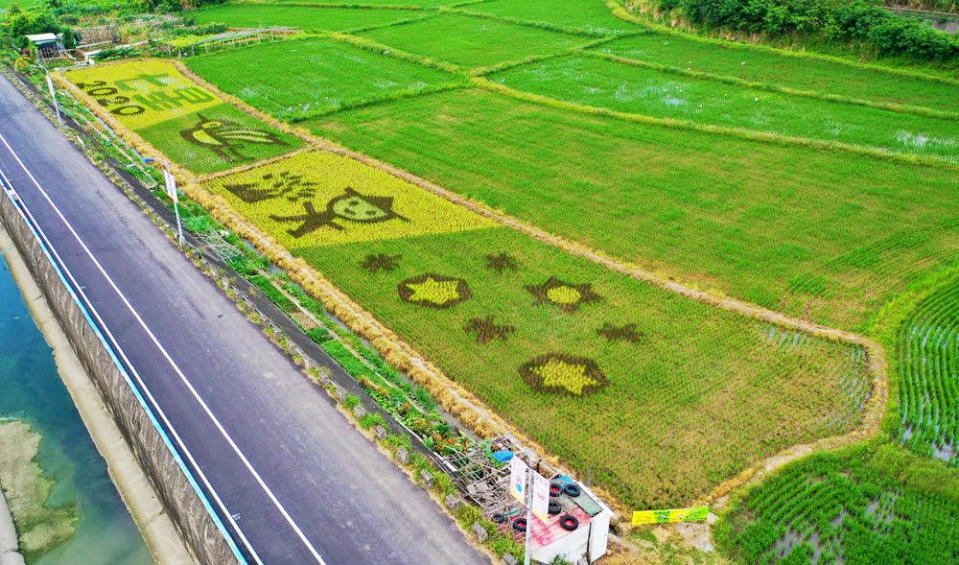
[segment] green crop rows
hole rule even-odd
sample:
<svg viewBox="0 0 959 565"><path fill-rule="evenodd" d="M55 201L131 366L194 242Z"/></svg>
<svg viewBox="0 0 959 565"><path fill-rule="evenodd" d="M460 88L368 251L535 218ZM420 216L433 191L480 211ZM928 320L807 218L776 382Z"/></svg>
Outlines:
<svg viewBox="0 0 959 565"><path fill-rule="evenodd" d="M596 34L616 34L624 32L636 32L637 26L616 18L602 1L564 0L493 0L465 5L461 9L482 14L486 14L538 24L563 27Z"/></svg>
<svg viewBox="0 0 959 565"><path fill-rule="evenodd" d="M420 17L419 12L406 10L376 9L354 9L334 7L315 7L256 4L226 4L192 12L191 16L199 23L223 22L233 27L257 28L272 27L293 27L308 31L346 31L388 24Z"/></svg>
<svg viewBox="0 0 959 565"><path fill-rule="evenodd" d="M959 260L959 226L952 211L959 207L959 174L958 169L913 165L800 146L758 143L732 137L628 122L513 100L478 89L426 96L337 114L304 123L317 133L403 167L419 175L560 234L686 280L698 281L762 305L855 329L921 270Z"/></svg>
<svg viewBox="0 0 959 565"><path fill-rule="evenodd" d="M492 80L517 89L589 106L598 106L614 110L716 125L764 131L790 136L881 148L894 152L936 155L959 161L959 120L945 120L848 104L826 102L822 100L736 86L714 80L683 76L594 57L575 55L516 67L491 76Z"/></svg>
<svg viewBox="0 0 959 565"><path fill-rule="evenodd" d="M521 60L531 56L546 55L558 50L586 43L590 39L537 28L449 13L407 24L380 28L362 33L362 37L415 54L465 67L486 67L502 63Z"/></svg>
<svg viewBox="0 0 959 565"><path fill-rule="evenodd" d="M942 111L959 112L959 91L956 83L927 77L919 77L868 68L858 68L843 63L813 58L800 58L772 50L749 49L733 43L711 42L671 34L649 33L614 41L595 48L598 51L649 63L731 77L759 84L772 85L801 91L835 95L849 98L896 104L922 106Z"/></svg>
<svg viewBox="0 0 959 565"><path fill-rule="evenodd" d="M349 107L359 106L385 99L415 95L423 92L466 84L464 78L398 59L382 57L361 48L328 39L308 39L261 46L254 49L238 49L190 59L190 67L204 77L216 77L219 88L281 119L293 121ZM285 61L283 65L276 65L277 60Z"/></svg>
<svg viewBox="0 0 959 565"><path fill-rule="evenodd" d="M955 563L959 560L959 491L954 474L933 463L886 444L881 447L860 447L837 453L819 454L792 465L752 490L717 529L717 540L733 555L747 563L925 563Z"/></svg>
<svg viewBox="0 0 959 565"><path fill-rule="evenodd" d="M902 326L899 350L900 407L901 419L898 433L900 440L921 453L932 455L954 466L959 466L959 356L959 283L954 283L931 295L922 302Z"/></svg>

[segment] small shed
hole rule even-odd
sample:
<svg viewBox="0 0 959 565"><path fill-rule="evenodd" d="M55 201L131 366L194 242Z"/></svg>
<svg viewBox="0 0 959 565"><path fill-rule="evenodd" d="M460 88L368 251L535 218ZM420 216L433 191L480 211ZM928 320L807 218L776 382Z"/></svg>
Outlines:
<svg viewBox="0 0 959 565"><path fill-rule="evenodd" d="M40 57L45 59L58 56L63 52L64 48L61 36L53 33L42 33L38 34L29 34L25 36Z"/></svg>

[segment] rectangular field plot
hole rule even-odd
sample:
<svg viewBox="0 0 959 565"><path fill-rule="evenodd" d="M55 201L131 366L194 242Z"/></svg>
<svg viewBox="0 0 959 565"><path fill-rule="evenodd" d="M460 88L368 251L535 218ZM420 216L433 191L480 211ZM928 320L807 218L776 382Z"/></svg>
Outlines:
<svg viewBox="0 0 959 565"><path fill-rule="evenodd" d="M349 31L423 17L423 12L395 9L362 9L331 7L291 6L264 4L228 4L189 12L198 24L215 22L223 23L236 28L288 27L309 31Z"/></svg>
<svg viewBox="0 0 959 565"><path fill-rule="evenodd" d="M680 279L700 283L760 304L847 328L859 328L870 314L921 272L959 261L959 226L954 217L959 205L959 176L955 167L920 166L840 152L742 140L725 136L627 122L534 105L476 90L463 90L346 112L305 123L318 133L557 233Z"/></svg>
<svg viewBox="0 0 959 565"><path fill-rule="evenodd" d="M321 153L301 153L265 166L208 181L205 186L304 259L495 410L582 472L588 471L627 504L640 506L677 505L704 493L745 466L788 445L855 427L869 383L861 350L774 328L658 289L495 224L470 211L346 157Z"/></svg>
<svg viewBox="0 0 959 565"><path fill-rule="evenodd" d="M808 57L799 58L780 53L740 47L733 43L719 44L669 34L651 33L621 39L596 47L597 51L656 64L734 77L752 82L772 84L799 90L831 94L880 102L922 106L944 111L959 112L959 83L916 77Z"/></svg>
<svg viewBox="0 0 959 565"><path fill-rule="evenodd" d="M895 152L943 157L953 161L959 159L959 121L933 118L861 106L746 88L712 80L689 77L635 66L590 56L574 55L515 67L488 77L514 88L580 104L665 118L673 118L707 124L750 129L784 135L874 147Z"/></svg>
<svg viewBox="0 0 959 565"><path fill-rule="evenodd" d="M245 49L230 50L185 60L191 69L224 91L239 97L254 106L279 118L292 121L378 100L416 94L466 82L465 78L390 57L329 39L307 39L266 44Z"/></svg>
<svg viewBox="0 0 959 565"><path fill-rule="evenodd" d="M143 60L87 68L66 72L66 78L126 127L134 131L166 156L197 173L220 171L285 153L303 145L301 140L269 126L221 101L211 92L201 87L185 76L172 64L166 61Z"/></svg>
<svg viewBox="0 0 959 565"><path fill-rule="evenodd" d="M635 24L618 19L612 13L603 0L493 0L476 4L465 5L461 9L520 20L525 22L550 24L593 33L610 35L630 31L636 31L645 29Z"/></svg>
<svg viewBox="0 0 959 565"><path fill-rule="evenodd" d="M437 60L449 62L465 67L483 67L511 61L521 60L529 56L546 54L587 42L587 38L562 33L457 14L449 13L426 19L422 21L364 32L360 35L389 46Z"/></svg>

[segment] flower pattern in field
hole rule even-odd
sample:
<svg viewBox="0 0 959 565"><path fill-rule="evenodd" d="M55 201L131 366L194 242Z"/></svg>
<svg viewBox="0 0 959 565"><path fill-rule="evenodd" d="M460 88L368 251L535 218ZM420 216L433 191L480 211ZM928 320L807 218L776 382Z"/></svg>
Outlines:
<svg viewBox="0 0 959 565"><path fill-rule="evenodd" d="M468 300L472 295L471 290L464 279L429 273L403 280L398 286L398 291L401 299L407 302L432 308L447 308Z"/></svg>
<svg viewBox="0 0 959 565"><path fill-rule="evenodd" d="M536 305L547 303L552 304L566 312L575 312L582 304L599 301L602 297L593 291L591 283L574 284L566 282L555 277L551 277L541 285L529 285L524 288L536 298Z"/></svg>
<svg viewBox="0 0 959 565"><path fill-rule="evenodd" d="M591 394L600 390L606 386L608 382L605 375L594 360L561 353L550 353L533 359L519 367L519 372L523 379L534 389L550 392L580 396Z"/></svg>

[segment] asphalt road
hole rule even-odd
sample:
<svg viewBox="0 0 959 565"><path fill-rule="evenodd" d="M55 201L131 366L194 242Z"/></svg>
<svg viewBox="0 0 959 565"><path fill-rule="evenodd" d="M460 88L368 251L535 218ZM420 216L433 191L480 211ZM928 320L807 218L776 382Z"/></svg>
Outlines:
<svg viewBox="0 0 959 565"><path fill-rule="evenodd" d="M235 521L237 543L252 560L267 563L488 563L430 498L353 428L319 391L205 278L125 196L42 116L4 77L0 76L0 167L86 293L183 442L226 511L225 522Z"/></svg>

